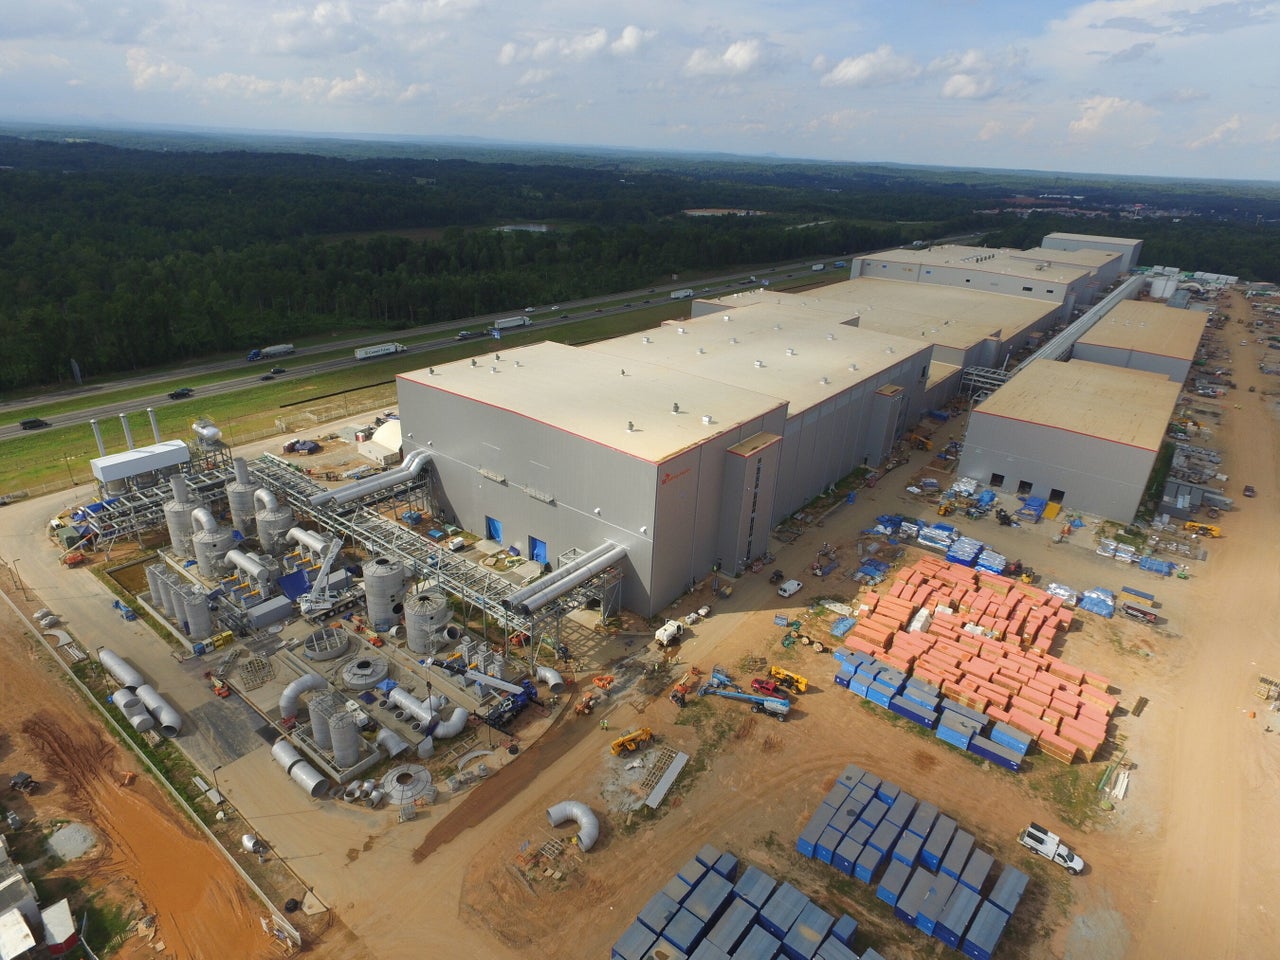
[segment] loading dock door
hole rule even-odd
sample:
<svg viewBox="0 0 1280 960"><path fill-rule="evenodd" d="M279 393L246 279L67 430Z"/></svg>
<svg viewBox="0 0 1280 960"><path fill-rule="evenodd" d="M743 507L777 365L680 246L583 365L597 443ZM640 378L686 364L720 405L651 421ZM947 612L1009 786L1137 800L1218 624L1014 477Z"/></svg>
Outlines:
<svg viewBox="0 0 1280 960"><path fill-rule="evenodd" d="M529 536L529 556L533 561L544 564L547 564L547 546L545 542L537 538Z"/></svg>
<svg viewBox="0 0 1280 960"><path fill-rule="evenodd" d="M499 544L503 543L502 534L502 522L495 518L486 516L486 537L491 540Z"/></svg>

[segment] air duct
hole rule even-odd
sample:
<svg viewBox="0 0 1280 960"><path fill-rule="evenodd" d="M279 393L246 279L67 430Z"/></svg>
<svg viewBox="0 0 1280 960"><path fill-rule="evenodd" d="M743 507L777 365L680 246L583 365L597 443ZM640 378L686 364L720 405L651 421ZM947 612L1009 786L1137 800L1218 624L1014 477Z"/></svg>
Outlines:
<svg viewBox="0 0 1280 960"><path fill-rule="evenodd" d="M161 733L166 737L171 738L176 737L181 729L182 722L178 713L154 688L147 684L141 684L135 691L143 706L152 714L160 728Z"/></svg>
<svg viewBox="0 0 1280 960"><path fill-rule="evenodd" d="M283 738L272 745L271 753L274 760L284 769L288 776L314 799L322 798L328 792L328 781L308 763L288 740Z"/></svg>
<svg viewBox="0 0 1280 960"><path fill-rule="evenodd" d="M146 682L143 676L130 664L118 655L106 648L101 648L99 652L99 664L118 682L125 688L135 691Z"/></svg>
<svg viewBox="0 0 1280 960"><path fill-rule="evenodd" d="M548 688L549 693L554 695L563 693L566 688L563 678L559 672L548 666L538 666L535 674L538 680L544 683Z"/></svg>
<svg viewBox="0 0 1280 960"><path fill-rule="evenodd" d="M418 759L429 759L434 753L434 742L432 736L427 736L419 743L416 751Z"/></svg>
<svg viewBox="0 0 1280 960"><path fill-rule="evenodd" d="M578 801L569 800L558 803L546 811L552 828L572 819L578 826L578 832L575 838L580 849L585 852L590 850L598 838L599 832L599 824L596 816L587 805Z"/></svg>
<svg viewBox="0 0 1280 960"><path fill-rule="evenodd" d="M322 534L299 527L293 527L287 532L286 539L295 543L312 554L322 556L327 550L329 541Z"/></svg>
<svg viewBox="0 0 1280 960"><path fill-rule="evenodd" d="M115 691L111 696L111 702L123 712L127 712L130 709L137 706L140 702L136 694L126 688L122 688Z"/></svg>
<svg viewBox="0 0 1280 960"><path fill-rule="evenodd" d="M394 470L352 483L334 490L326 490L310 498L310 505L314 507L327 504L342 505L362 497L398 484L415 479L430 460L430 455L427 451L417 450L409 454L402 465Z"/></svg>
<svg viewBox="0 0 1280 960"><path fill-rule="evenodd" d="M429 704L422 702L399 686L390 691L388 699L391 704L403 710L421 725L422 729L429 731L430 726L438 720L438 715L430 709Z"/></svg>
<svg viewBox="0 0 1280 960"><path fill-rule="evenodd" d="M439 723L431 733L433 739L449 739L461 733L465 727L469 718L469 713L465 708L455 707L448 719Z"/></svg>
<svg viewBox="0 0 1280 960"><path fill-rule="evenodd" d="M388 758L394 758L410 748L410 744L389 727L383 727L378 733L375 740L376 744L387 754Z"/></svg>
<svg viewBox="0 0 1280 960"><path fill-rule="evenodd" d="M142 733L154 729L155 725L155 720L142 703L135 698L130 706L119 705L122 712L131 725L137 732Z"/></svg>
<svg viewBox="0 0 1280 960"><path fill-rule="evenodd" d="M516 609L526 599L572 575L579 569L598 557L604 555L617 545L607 541L556 570L540 578L529 585L516 590L502 602L508 609Z"/></svg>
<svg viewBox="0 0 1280 960"><path fill-rule="evenodd" d="M608 567L626 558L626 549L620 546L612 545L610 550L587 563L576 568L571 575L524 600L521 605L521 611L526 614L531 614L560 596L594 576Z"/></svg>
<svg viewBox="0 0 1280 960"><path fill-rule="evenodd" d="M296 717L299 703L299 699L304 692L327 689L328 683L324 676L314 673L307 673L297 678L287 685L281 694L279 703L281 719Z"/></svg>

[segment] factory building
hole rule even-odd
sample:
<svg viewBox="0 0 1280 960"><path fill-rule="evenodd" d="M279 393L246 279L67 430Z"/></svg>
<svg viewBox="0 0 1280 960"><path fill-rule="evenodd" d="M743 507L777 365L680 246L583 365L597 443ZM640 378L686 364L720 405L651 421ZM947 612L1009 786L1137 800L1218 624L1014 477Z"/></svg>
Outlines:
<svg viewBox="0 0 1280 960"><path fill-rule="evenodd" d="M1034 496L1100 516L1128 520L1136 513L1182 386L1162 374L1073 359L1067 363L1038 359L979 404L972 412L959 469L961 475L971 477L1009 494Z"/></svg>
<svg viewBox="0 0 1280 960"><path fill-rule="evenodd" d="M1044 236L1041 246L1049 250L1064 251L1095 250L1107 251L1119 254L1121 259L1119 267L1120 273L1130 273L1137 267L1141 256L1143 241L1139 239L1123 238L1061 232L1054 232Z"/></svg>
<svg viewBox="0 0 1280 960"><path fill-rule="evenodd" d="M1110 311L1076 342L1071 356L1075 359L1158 373L1179 384L1184 382L1189 375L1208 317L1205 312L1174 308L1149 301L1125 300Z"/></svg>
<svg viewBox="0 0 1280 960"><path fill-rule="evenodd" d="M888 458L895 442L922 412L932 344L849 326L847 311L800 319L783 305L744 302L718 305L712 314L580 348L547 342L400 375L398 389L406 459L419 450L430 454L439 511L498 544L545 564L611 541L625 549L623 604L651 616L717 565L730 572L768 550L771 527L861 465L876 467Z"/></svg>

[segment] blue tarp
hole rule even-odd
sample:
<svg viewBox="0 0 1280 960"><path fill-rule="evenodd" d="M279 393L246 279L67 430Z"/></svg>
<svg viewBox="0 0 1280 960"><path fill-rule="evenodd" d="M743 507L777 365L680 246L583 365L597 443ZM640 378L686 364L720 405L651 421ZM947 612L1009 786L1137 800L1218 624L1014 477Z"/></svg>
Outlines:
<svg viewBox="0 0 1280 960"><path fill-rule="evenodd" d="M305 570L298 569L278 579L277 584L281 591L293 602L310 591L311 587Z"/></svg>
<svg viewBox="0 0 1280 960"><path fill-rule="evenodd" d="M840 617L832 626L830 630L831 635L838 638L844 637L856 624L856 618L850 617Z"/></svg>

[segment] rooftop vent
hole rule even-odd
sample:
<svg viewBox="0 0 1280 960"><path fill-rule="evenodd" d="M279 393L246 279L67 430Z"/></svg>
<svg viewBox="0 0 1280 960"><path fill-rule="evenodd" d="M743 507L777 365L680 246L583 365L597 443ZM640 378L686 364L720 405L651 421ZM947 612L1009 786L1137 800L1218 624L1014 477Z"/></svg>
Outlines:
<svg viewBox="0 0 1280 960"><path fill-rule="evenodd" d="M678 402L673 402L672 409L672 414L679 414L680 410Z"/></svg>
<svg viewBox="0 0 1280 960"><path fill-rule="evenodd" d="M755 360L754 364L756 368L763 368L765 365L762 360Z"/></svg>
<svg viewBox="0 0 1280 960"><path fill-rule="evenodd" d="M796 354L794 349L790 347L786 349L786 356L795 356Z"/></svg>
<svg viewBox="0 0 1280 960"><path fill-rule="evenodd" d="M648 336L644 336L642 339L642 343L646 343L647 344L652 342L651 338Z"/></svg>
<svg viewBox="0 0 1280 960"><path fill-rule="evenodd" d="M470 362L471 367L474 368L478 366L478 361L474 358L472 358Z"/></svg>
<svg viewBox="0 0 1280 960"><path fill-rule="evenodd" d="M701 355L706 353L706 351L704 347L699 347L697 352Z"/></svg>
<svg viewBox="0 0 1280 960"><path fill-rule="evenodd" d="M730 337L729 339L729 343L732 344L736 344L739 342L737 337Z"/></svg>
<svg viewBox="0 0 1280 960"><path fill-rule="evenodd" d="M726 314L722 316L722 320L726 322L728 322L731 320L730 315Z"/></svg>
<svg viewBox="0 0 1280 960"><path fill-rule="evenodd" d="M820 378L819 383L822 385L826 385L830 382L828 377L824 376Z"/></svg>
<svg viewBox="0 0 1280 960"><path fill-rule="evenodd" d="M687 333L686 329L684 327L680 327L677 332L681 335L683 335Z"/></svg>
<svg viewBox="0 0 1280 960"><path fill-rule="evenodd" d="M825 338L829 341L834 341L835 337L836 336L832 333L827 333Z"/></svg>
<svg viewBox="0 0 1280 960"><path fill-rule="evenodd" d="M626 428L628 433L635 432L635 427L634 422L629 420Z"/></svg>
<svg viewBox="0 0 1280 960"><path fill-rule="evenodd" d="M428 375L430 376L434 376L435 372L434 367L428 367Z"/></svg>
<svg viewBox="0 0 1280 960"><path fill-rule="evenodd" d="M714 423L713 417L710 415L705 415L701 418L704 425L710 425Z"/></svg>
<svg viewBox="0 0 1280 960"><path fill-rule="evenodd" d="M851 371L857 371L859 366L855 363L850 363L848 369Z"/></svg>

